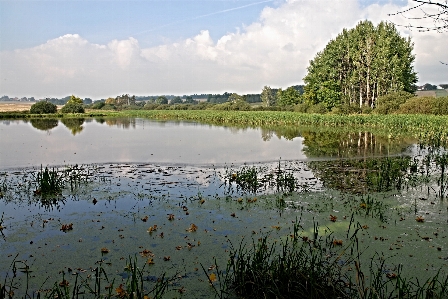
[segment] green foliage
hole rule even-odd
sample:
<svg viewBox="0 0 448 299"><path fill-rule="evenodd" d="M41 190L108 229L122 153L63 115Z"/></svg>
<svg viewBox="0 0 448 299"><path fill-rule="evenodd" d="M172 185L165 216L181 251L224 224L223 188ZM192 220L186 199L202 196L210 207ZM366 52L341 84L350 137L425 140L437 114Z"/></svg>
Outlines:
<svg viewBox="0 0 448 299"><path fill-rule="evenodd" d="M237 93L233 93L229 96L228 101L231 102L235 103L238 102L245 102L244 97L240 95L237 94Z"/></svg>
<svg viewBox="0 0 448 299"><path fill-rule="evenodd" d="M82 105L83 104L83 100L80 98L73 95L71 95L69 101L68 99L67 104L78 104Z"/></svg>
<svg viewBox="0 0 448 299"><path fill-rule="evenodd" d="M104 102L100 101L93 103L91 107L89 108L94 109L102 109L106 104Z"/></svg>
<svg viewBox="0 0 448 299"><path fill-rule="evenodd" d="M284 91L280 88L277 92L276 97L276 104L280 106L292 106L297 104L301 102L301 97L300 92L295 89L293 86L289 87Z"/></svg>
<svg viewBox="0 0 448 299"><path fill-rule="evenodd" d="M251 105L243 100L242 99L238 99L238 100L230 102L223 103L221 104L217 104L212 107L213 110L225 110L230 111L228 110L241 111L247 111L251 110Z"/></svg>
<svg viewBox="0 0 448 299"><path fill-rule="evenodd" d="M168 99L164 96L160 96L156 99L155 103L158 104L168 104Z"/></svg>
<svg viewBox="0 0 448 299"><path fill-rule="evenodd" d="M448 115L448 96L444 96L446 97L438 97L434 100L432 108L432 114L437 115Z"/></svg>
<svg viewBox="0 0 448 299"><path fill-rule="evenodd" d="M61 112L64 113L84 113L85 111L83 104L78 103L69 101L68 103L61 108Z"/></svg>
<svg viewBox="0 0 448 299"><path fill-rule="evenodd" d="M430 90L437 90L437 86L435 85L429 84L431 83L427 83L423 85L423 90L427 91Z"/></svg>
<svg viewBox="0 0 448 299"><path fill-rule="evenodd" d="M303 113L307 113L310 106L309 104L305 102L305 103L298 104L294 107L294 111L296 112Z"/></svg>
<svg viewBox="0 0 448 299"><path fill-rule="evenodd" d="M101 110L116 110L116 106L113 104L107 104L107 103L103 106L102 106Z"/></svg>
<svg viewBox="0 0 448 299"><path fill-rule="evenodd" d="M268 86L264 86L260 96L264 107L268 107L275 106L276 104L276 96L272 89Z"/></svg>
<svg viewBox="0 0 448 299"><path fill-rule="evenodd" d="M358 114L362 111L361 110L359 107L352 105L342 104L344 105L339 105L332 108L331 113L335 114L346 115L354 114ZM368 107L362 107L365 108L370 108Z"/></svg>
<svg viewBox="0 0 448 299"><path fill-rule="evenodd" d="M31 106L30 111L31 114L45 114L56 113L57 111L57 106L47 101L39 101Z"/></svg>
<svg viewBox="0 0 448 299"><path fill-rule="evenodd" d="M448 97L442 97L438 98L430 97L415 97L406 101L405 103L401 104L397 112L397 113L408 114L425 114L444 115L448 115Z"/></svg>
<svg viewBox="0 0 448 299"><path fill-rule="evenodd" d="M432 114L432 109L433 103L436 98L432 97L413 97L400 105L396 112L398 113L405 114Z"/></svg>
<svg viewBox="0 0 448 299"><path fill-rule="evenodd" d="M395 112L399 109L400 105L404 103L415 95L412 94L407 92L401 91L399 92L393 92L379 97L376 102L376 107L374 110L375 113L380 114L390 114Z"/></svg>
<svg viewBox="0 0 448 299"><path fill-rule="evenodd" d="M307 110L308 113L320 114L324 114L328 112L328 111L324 103L317 103L317 104L310 106Z"/></svg>
<svg viewBox="0 0 448 299"><path fill-rule="evenodd" d="M35 174L35 182L38 188L33 192L37 195L47 196L48 195L58 195L61 191L64 185L64 179L63 174L61 174L54 169L50 171L47 167L43 170L41 166L41 170Z"/></svg>
<svg viewBox="0 0 448 299"><path fill-rule="evenodd" d="M170 104L181 104L183 103L182 99L178 96L174 97L171 101L170 99Z"/></svg>
<svg viewBox="0 0 448 299"><path fill-rule="evenodd" d="M376 27L369 21L362 21L355 28L348 30L344 29L342 33L328 43L325 49L317 54L308 67L308 72L304 80L306 84L304 98L309 104L324 103L330 109L335 106L344 104L348 105L369 106L375 105L376 99L380 96L393 92L403 91L412 92L417 78L416 74L413 69L414 56L412 55L413 45L410 40L401 37L393 24L382 22Z"/></svg>

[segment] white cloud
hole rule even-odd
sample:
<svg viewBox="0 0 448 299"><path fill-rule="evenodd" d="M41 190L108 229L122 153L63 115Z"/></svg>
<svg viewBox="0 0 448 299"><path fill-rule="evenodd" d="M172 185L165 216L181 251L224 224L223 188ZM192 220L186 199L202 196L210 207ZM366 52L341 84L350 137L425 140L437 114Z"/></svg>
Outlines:
<svg viewBox="0 0 448 299"><path fill-rule="evenodd" d="M0 93L12 96L64 96L72 93L84 97L105 97L125 93L141 95L160 94L176 94L233 91L241 93L260 92L263 86L284 87L302 82L309 60L325 47L327 42L338 35L342 29L354 27L360 20L368 19L376 23L382 20L390 20L387 14L401 9L391 4L381 5L376 4L363 8L354 0L317 1L303 0L289 0L277 8L265 7L261 13L258 21L223 36L215 42L205 28L195 36L179 42L166 44L150 48L141 48L137 39L131 37L125 40L114 40L105 45L93 44L76 34L67 34L36 47L22 50L0 52L1 71ZM421 33L400 27L401 33L411 36L415 44L416 68L422 83L429 82L436 84L448 79L448 68L438 62L447 60L448 40L444 34L434 32ZM392 19L397 24L407 21L398 16Z"/></svg>

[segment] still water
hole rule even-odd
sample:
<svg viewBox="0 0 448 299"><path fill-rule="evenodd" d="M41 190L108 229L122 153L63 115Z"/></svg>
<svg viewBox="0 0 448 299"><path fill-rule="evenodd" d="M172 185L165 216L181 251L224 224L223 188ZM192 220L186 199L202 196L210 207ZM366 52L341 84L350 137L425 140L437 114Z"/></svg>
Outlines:
<svg viewBox="0 0 448 299"><path fill-rule="evenodd" d="M303 152L303 138L299 137L288 140L281 137L263 138L261 129L239 129L222 127L185 122L161 122L144 119L129 119L85 120L67 119L61 120L38 119L29 121L3 121L0 125L0 168L27 167L31 166L100 163L117 162L121 163L131 162L187 164L215 164L274 161L279 159L294 160L302 160L306 158Z"/></svg>

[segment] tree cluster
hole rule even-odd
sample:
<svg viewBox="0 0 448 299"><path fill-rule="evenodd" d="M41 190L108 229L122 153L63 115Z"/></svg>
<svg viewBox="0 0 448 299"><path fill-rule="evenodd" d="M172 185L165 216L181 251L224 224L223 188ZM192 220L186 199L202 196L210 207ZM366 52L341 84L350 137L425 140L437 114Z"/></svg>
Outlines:
<svg viewBox="0 0 448 299"><path fill-rule="evenodd" d="M305 101L310 104L322 103L328 109L340 105L356 105L361 108L365 106L374 107L378 98L389 93L401 91L414 92L417 75L413 68L414 57L412 53L413 45L410 39L401 37L393 24L381 21L376 27L369 21L362 21L354 28L349 30L345 29L333 40L328 43L324 50L318 53L310 63L304 82L306 83L304 97Z"/></svg>

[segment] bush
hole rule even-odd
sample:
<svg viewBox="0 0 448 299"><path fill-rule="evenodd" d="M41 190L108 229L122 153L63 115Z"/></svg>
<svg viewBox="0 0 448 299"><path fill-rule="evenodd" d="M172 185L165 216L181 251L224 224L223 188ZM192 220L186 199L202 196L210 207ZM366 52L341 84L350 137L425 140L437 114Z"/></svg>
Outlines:
<svg viewBox="0 0 448 299"><path fill-rule="evenodd" d="M111 104L106 104L100 109L103 110L116 110L116 109L115 105Z"/></svg>
<svg viewBox="0 0 448 299"><path fill-rule="evenodd" d="M400 107L400 105L406 102L406 101L414 96L413 94L406 92L403 91L399 92L395 92L382 96L379 97L375 103L376 107L374 110L375 113L380 114L388 114L396 112Z"/></svg>
<svg viewBox="0 0 448 299"><path fill-rule="evenodd" d="M414 97L404 102L406 103L401 104L398 110L397 109L397 113L404 114L432 114L432 110L433 104L436 98L432 97Z"/></svg>
<svg viewBox="0 0 448 299"><path fill-rule="evenodd" d="M436 115L448 115L448 96L444 96L446 97L440 97L435 99L432 109L432 113Z"/></svg>
<svg viewBox="0 0 448 299"><path fill-rule="evenodd" d="M90 108L93 109L102 109L106 104L103 102L97 102L93 104L92 104Z"/></svg>
<svg viewBox="0 0 448 299"><path fill-rule="evenodd" d="M68 102L67 104L62 107L61 112L64 113L84 113L85 111L83 104L72 102Z"/></svg>
<svg viewBox="0 0 448 299"><path fill-rule="evenodd" d="M339 105L332 108L331 112L332 114L345 115L357 114L361 113L361 108L357 107L359 106L348 105L344 104L345 105Z"/></svg>
<svg viewBox="0 0 448 299"><path fill-rule="evenodd" d="M170 105L168 104L158 104L158 108L157 106L154 110L170 110Z"/></svg>
<svg viewBox="0 0 448 299"><path fill-rule="evenodd" d="M31 106L30 111L31 114L45 114L56 113L57 111L57 106L47 101L39 101Z"/></svg>
<svg viewBox="0 0 448 299"><path fill-rule="evenodd" d="M159 104L148 102L144 105L143 109L146 110L155 110L159 105Z"/></svg>
<svg viewBox="0 0 448 299"><path fill-rule="evenodd" d="M248 103L242 100L238 100L234 102L228 102L220 104L215 105L213 108L213 110L222 110L231 111L229 110L236 111L247 111L251 110L251 105Z"/></svg>
<svg viewBox="0 0 448 299"><path fill-rule="evenodd" d="M307 111L308 113L323 114L327 113L328 111L324 104L323 103L320 103L313 105L308 108Z"/></svg>
<svg viewBox="0 0 448 299"><path fill-rule="evenodd" d="M367 106L363 106L361 109L361 113L364 114L370 114L374 111L373 110L371 107Z"/></svg>
<svg viewBox="0 0 448 299"><path fill-rule="evenodd" d="M298 104L294 107L294 111L297 112L302 113L306 113L308 110L310 106L308 103L300 103L302 104Z"/></svg>

